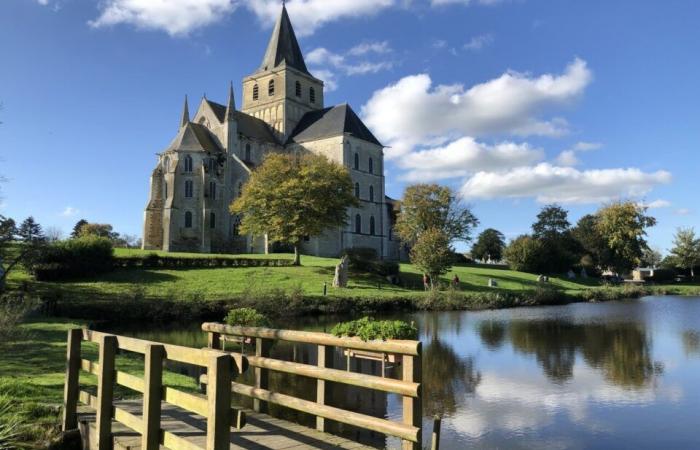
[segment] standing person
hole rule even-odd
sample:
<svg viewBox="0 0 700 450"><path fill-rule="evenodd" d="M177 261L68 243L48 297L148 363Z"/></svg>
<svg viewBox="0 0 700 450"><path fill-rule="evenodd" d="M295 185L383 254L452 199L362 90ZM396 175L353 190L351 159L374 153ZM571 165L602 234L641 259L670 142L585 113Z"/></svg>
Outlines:
<svg viewBox="0 0 700 450"><path fill-rule="evenodd" d="M429 289L429 285L430 279L428 275L426 274L423 275L423 279L424 289L427 291Z"/></svg>
<svg viewBox="0 0 700 450"><path fill-rule="evenodd" d="M452 282L454 288L459 288L460 284L460 280L457 274L455 274L453 279Z"/></svg>

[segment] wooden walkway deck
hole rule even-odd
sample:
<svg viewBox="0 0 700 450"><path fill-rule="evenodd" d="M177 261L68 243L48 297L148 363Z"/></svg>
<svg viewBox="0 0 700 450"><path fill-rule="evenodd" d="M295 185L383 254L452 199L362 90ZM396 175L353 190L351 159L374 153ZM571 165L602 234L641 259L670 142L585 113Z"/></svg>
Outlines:
<svg viewBox="0 0 700 450"><path fill-rule="evenodd" d="M273 449L296 450L313 450L348 449L363 450L373 448L344 438L321 432L300 425L246 409L247 424L242 430L231 429L230 449L249 449L254 450ZM161 428L184 438L189 442L201 448L205 448L207 426L205 418L172 405L162 402ZM141 450L141 435L114 420L111 427L114 438L114 450ZM95 449L96 434L95 413L88 406L80 410L79 419L84 450ZM138 417L142 416L142 403L138 400L130 401L115 401L114 405Z"/></svg>

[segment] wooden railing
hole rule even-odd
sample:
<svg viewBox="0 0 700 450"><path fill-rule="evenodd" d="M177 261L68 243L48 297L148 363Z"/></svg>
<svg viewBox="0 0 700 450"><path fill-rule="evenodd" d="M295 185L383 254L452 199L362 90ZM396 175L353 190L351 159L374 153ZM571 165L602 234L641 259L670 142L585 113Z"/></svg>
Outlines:
<svg viewBox="0 0 700 450"><path fill-rule="evenodd" d="M327 432L327 420L334 421L400 438L404 449L418 450L422 446L421 373L421 343L417 341L363 341L358 338L343 338L324 333L231 326L215 323L204 323L201 328L208 333L208 348L221 351L223 342L229 337L247 338L255 341L255 355L247 355L248 362L255 370L255 381L253 386L231 381L231 390L235 393L253 398L255 411L266 412L268 402L316 416L316 429ZM327 404L330 383L337 383L401 395L402 399L403 414L401 422L379 418L346 410ZM364 374L333 368L334 348L344 349L346 355L362 354L366 357L377 356L378 360L385 361L389 355L401 365L401 379L386 378L382 376ZM316 379L316 401L311 401L271 391L269 387L269 371L300 375ZM276 340L317 345L317 366L270 358L270 345ZM203 376L200 380L204 383L212 383L208 376Z"/></svg>
<svg viewBox="0 0 700 450"><path fill-rule="evenodd" d="M157 450L161 445L174 450L195 450L201 448L187 440L161 428L161 401L202 416L207 419L206 450L220 450L229 449L231 427L240 428L245 424L244 412L231 408L231 383L236 374L244 372L248 364L244 356L207 349L197 349L142 340L87 330L75 329L68 332L67 363L62 426L64 431L77 428L77 406L79 401L96 409L96 445L90 446L102 450L112 449L112 419L142 435L142 450ZM206 397L180 391L163 385L163 362L169 360L206 368L209 383ZM141 418L113 404L115 383L143 394L143 408ZM118 349L144 355L144 378L115 370L115 357ZM97 375L97 396L80 390L80 370ZM81 344L84 340L99 344L99 360L95 362L81 358Z"/></svg>

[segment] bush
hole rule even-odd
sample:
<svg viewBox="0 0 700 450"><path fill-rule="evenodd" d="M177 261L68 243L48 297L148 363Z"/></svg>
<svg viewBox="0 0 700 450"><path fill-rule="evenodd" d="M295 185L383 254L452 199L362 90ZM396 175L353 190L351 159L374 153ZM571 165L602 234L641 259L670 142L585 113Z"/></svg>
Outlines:
<svg viewBox="0 0 700 450"><path fill-rule="evenodd" d="M654 269L654 275L645 279L650 282L659 283L663 283L670 282L674 281L677 274L676 270L670 269Z"/></svg>
<svg viewBox="0 0 700 450"><path fill-rule="evenodd" d="M74 239L55 242L45 248L38 256L33 268L34 273L38 281L52 281L73 278L87 277L111 271L114 266L113 247L111 241L107 238L92 236L87 236Z"/></svg>
<svg viewBox="0 0 700 450"><path fill-rule="evenodd" d="M270 322L268 317L254 309L246 307L242 308L231 309L225 318L225 322L229 325L234 326L259 327L270 327Z"/></svg>
<svg viewBox="0 0 700 450"><path fill-rule="evenodd" d="M504 255L511 269L517 271L533 273L541 272L543 268L543 262L546 258L542 244L540 241L530 236L524 235L517 238L510 243L505 250Z"/></svg>
<svg viewBox="0 0 700 450"><path fill-rule="evenodd" d="M385 261L379 260L376 250L372 248L360 248L345 249L344 255L348 256L350 269L360 272L370 273L386 277L398 275L400 271L400 267L398 263L393 261Z"/></svg>
<svg viewBox="0 0 700 450"><path fill-rule="evenodd" d="M114 266L118 268L129 269L178 269L201 268L244 267L281 267L293 265L293 260L289 259L238 258L232 258L223 256L201 257L162 256L155 253L151 253L143 256L137 256L119 257L115 259Z"/></svg>
<svg viewBox="0 0 700 450"><path fill-rule="evenodd" d="M383 321L378 321L368 317L364 317L361 319L337 324L331 330L331 334L339 337L343 336L350 337L358 337L364 341L375 340L400 339L417 339L418 335L418 331L414 324L398 320L394 321L385 320Z"/></svg>
<svg viewBox="0 0 700 450"><path fill-rule="evenodd" d="M22 320L35 308L36 303L28 299L21 295L14 296L4 295L0 297L0 342L1 342L17 334L17 327Z"/></svg>

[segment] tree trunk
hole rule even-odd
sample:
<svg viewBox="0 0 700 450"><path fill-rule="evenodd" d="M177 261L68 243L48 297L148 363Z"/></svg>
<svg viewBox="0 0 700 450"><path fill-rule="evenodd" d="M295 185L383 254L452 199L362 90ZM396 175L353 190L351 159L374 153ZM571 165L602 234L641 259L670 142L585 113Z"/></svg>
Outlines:
<svg viewBox="0 0 700 450"><path fill-rule="evenodd" d="M293 265L296 266L300 266L301 264L300 259L299 246L300 245L296 244L294 246L294 260Z"/></svg>
<svg viewBox="0 0 700 450"><path fill-rule="evenodd" d="M692 281L695 277L694 272L694 266L691 266L690 269L691 279Z"/></svg>

